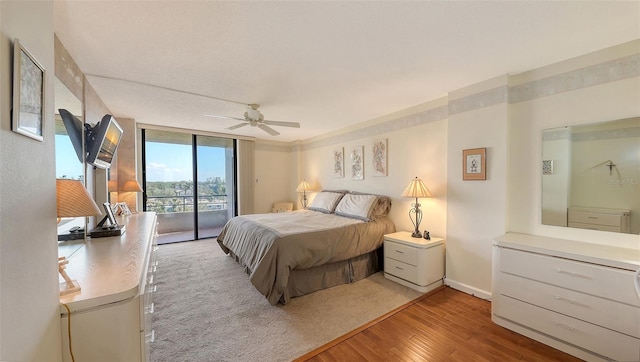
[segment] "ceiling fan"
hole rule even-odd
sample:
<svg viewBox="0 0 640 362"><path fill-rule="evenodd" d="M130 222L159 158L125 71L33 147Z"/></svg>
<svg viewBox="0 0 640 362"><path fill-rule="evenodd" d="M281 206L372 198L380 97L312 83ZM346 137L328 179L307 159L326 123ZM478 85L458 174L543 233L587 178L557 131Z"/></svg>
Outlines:
<svg viewBox="0 0 640 362"><path fill-rule="evenodd" d="M273 136L281 134L269 126L280 126L300 128L300 124L296 122L289 122L265 120L261 112L258 110L259 106L258 104L248 104L248 108L244 113L244 118L228 116L204 114L206 115L204 116L238 120L243 122L227 128L229 130L234 130L248 125L259 128Z"/></svg>

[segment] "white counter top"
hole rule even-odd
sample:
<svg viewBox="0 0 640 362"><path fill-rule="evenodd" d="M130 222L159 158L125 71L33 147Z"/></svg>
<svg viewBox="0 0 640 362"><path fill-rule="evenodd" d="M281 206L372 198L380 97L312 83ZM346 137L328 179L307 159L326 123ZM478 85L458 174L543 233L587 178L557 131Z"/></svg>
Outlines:
<svg viewBox="0 0 640 362"><path fill-rule="evenodd" d="M146 212L118 218L118 222L126 224L126 232L120 236L88 239L85 244L71 255L66 270L71 279L76 279L82 289L78 292L61 296L60 302L68 305L72 312L80 311L101 305L122 301L136 296L147 272L143 266L152 244L149 240L155 232L156 214L152 212ZM66 309L61 306L61 312L66 315Z"/></svg>
<svg viewBox="0 0 640 362"><path fill-rule="evenodd" d="M546 237L527 234L513 233L507 233L495 239L496 245L504 247L516 247L520 249L532 252L543 252L546 254L551 254L555 256L569 258L591 263L614 267L627 270L636 271L640 266L640 249L636 250L632 249L599 244Z"/></svg>

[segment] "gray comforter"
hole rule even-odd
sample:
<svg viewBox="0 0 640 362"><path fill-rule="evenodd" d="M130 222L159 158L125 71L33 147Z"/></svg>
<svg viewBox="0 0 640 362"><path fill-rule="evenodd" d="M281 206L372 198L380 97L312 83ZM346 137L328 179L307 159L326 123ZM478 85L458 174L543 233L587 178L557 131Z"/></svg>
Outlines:
<svg viewBox="0 0 640 362"><path fill-rule="evenodd" d="M252 284L267 298L271 305L275 305L279 302L287 302L283 298L291 270L296 269L306 269L325 264L349 259L375 250L383 244L383 235L395 231L395 227L392 221L386 217L367 222L309 210L300 210L295 212L238 216L231 219L225 226L218 237L217 241L226 254L232 253L248 270Z"/></svg>

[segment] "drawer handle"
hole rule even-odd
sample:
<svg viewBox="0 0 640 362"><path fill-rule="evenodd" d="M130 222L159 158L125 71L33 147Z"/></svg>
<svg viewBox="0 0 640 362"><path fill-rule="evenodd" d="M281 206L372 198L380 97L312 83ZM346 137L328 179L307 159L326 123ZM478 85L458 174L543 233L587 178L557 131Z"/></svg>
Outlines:
<svg viewBox="0 0 640 362"><path fill-rule="evenodd" d="M396 248L395 252L397 253L404 254L404 252L400 250L397 250Z"/></svg>
<svg viewBox="0 0 640 362"><path fill-rule="evenodd" d="M404 269L398 266L395 266L395 268L400 270L404 270Z"/></svg>
<svg viewBox="0 0 640 362"><path fill-rule="evenodd" d="M640 269L639 269L635 272L634 277L634 284L636 292L639 298L640 298Z"/></svg>
<svg viewBox="0 0 640 362"><path fill-rule="evenodd" d="M587 279L592 279L590 276L583 274L575 272L565 270L559 269L561 268L556 268L556 272L558 273L565 274L576 277Z"/></svg>
<svg viewBox="0 0 640 362"><path fill-rule="evenodd" d="M589 219L595 219L596 220L600 218L598 217L592 216L588 216Z"/></svg>
<svg viewBox="0 0 640 362"><path fill-rule="evenodd" d="M555 298L556 300L561 301L567 302L573 305L588 307L590 306L577 302L576 300L563 297L559 296L556 295Z"/></svg>
<svg viewBox="0 0 640 362"><path fill-rule="evenodd" d="M571 331L575 331L575 328L559 322L555 321L553 321L554 325L564 328Z"/></svg>

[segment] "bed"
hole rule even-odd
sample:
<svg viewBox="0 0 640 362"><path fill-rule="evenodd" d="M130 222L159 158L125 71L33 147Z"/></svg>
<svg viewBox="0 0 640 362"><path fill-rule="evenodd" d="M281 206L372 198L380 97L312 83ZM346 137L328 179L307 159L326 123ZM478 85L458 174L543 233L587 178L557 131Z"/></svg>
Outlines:
<svg viewBox="0 0 640 362"><path fill-rule="evenodd" d="M235 217L227 222L217 239L221 248L243 266L255 288L266 297L270 304L286 303L292 298L337 285L355 282L381 270L383 235L395 231L395 225L387 216L392 203L387 196L330 191L319 192L307 209L284 213L246 215Z"/></svg>

